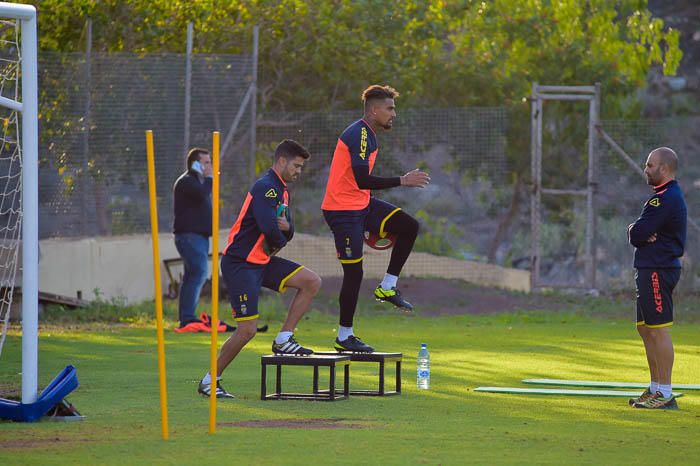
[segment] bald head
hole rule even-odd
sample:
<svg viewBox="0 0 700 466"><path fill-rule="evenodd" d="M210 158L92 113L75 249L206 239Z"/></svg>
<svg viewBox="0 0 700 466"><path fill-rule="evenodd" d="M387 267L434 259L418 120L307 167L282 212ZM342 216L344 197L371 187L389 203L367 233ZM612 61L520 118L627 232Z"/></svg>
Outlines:
<svg viewBox="0 0 700 466"><path fill-rule="evenodd" d="M668 168L672 175L675 175L678 165L678 158L676 153L671 148L665 147L660 147L653 150L649 155L655 154L658 158L659 164L664 165Z"/></svg>
<svg viewBox="0 0 700 466"><path fill-rule="evenodd" d="M648 156L644 172L647 179L647 183L653 186L660 186L675 178L675 174L678 166L678 158L675 152L671 149L667 147L660 147L651 151Z"/></svg>

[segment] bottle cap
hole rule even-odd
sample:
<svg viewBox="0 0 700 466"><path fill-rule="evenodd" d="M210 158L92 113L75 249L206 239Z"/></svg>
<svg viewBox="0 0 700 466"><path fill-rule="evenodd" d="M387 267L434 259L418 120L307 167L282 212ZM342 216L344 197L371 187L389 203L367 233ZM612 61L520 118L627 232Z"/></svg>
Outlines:
<svg viewBox="0 0 700 466"><path fill-rule="evenodd" d="M427 348L427 344L425 343L421 343L421 348Z"/></svg>

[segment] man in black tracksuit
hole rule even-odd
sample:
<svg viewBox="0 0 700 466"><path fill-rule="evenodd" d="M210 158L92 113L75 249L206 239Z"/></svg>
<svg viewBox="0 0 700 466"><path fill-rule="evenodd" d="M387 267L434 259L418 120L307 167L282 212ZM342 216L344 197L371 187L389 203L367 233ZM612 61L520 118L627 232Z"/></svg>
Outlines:
<svg viewBox="0 0 700 466"><path fill-rule="evenodd" d="M637 329L644 343L651 376L650 386L638 398L630 400L630 404L637 408L664 409L677 409L677 403L672 394L671 379L674 356L670 328L673 323L673 310L672 293L679 280L681 272L681 258L684 252L686 237L687 211L683 195L675 178L678 160L674 151L666 147L654 149L648 156L644 172L648 184L654 187L654 193L645 204L641 216L628 227L629 242L635 247L634 260L637 302Z"/></svg>
<svg viewBox="0 0 700 466"><path fill-rule="evenodd" d="M201 290L207 278L208 267L209 239L212 234L212 169L210 155L205 149L193 148L187 155L187 169L174 183L174 221L173 230L176 248L183 261L184 272L179 294L179 316L180 326L174 330L179 333L211 331L209 327L197 317L196 312Z"/></svg>

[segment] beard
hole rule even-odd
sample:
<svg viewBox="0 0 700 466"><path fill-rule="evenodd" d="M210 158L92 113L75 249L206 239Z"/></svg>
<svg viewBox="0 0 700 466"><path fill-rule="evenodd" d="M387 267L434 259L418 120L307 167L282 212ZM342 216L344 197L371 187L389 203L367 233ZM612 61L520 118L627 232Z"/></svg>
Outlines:
<svg viewBox="0 0 700 466"><path fill-rule="evenodd" d="M657 186L660 182L660 176L658 172L656 173L652 173L646 174L647 182L647 184L653 186Z"/></svg>

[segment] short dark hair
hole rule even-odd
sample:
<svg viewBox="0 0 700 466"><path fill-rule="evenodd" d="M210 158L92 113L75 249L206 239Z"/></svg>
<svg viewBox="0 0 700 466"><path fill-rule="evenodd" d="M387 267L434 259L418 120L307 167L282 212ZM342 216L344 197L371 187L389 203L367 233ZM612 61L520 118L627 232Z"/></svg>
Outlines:
<svg viewBox="0 0 700 466"><path fill-rule="evenodd" d="M289 139L285 139L278 145L275 151L275 161L283 157L289 160L294 158L298 156L304 159L308 159L310 156L310 154L306 148L299 143L293 140Z"/></svg>
<svg viewBox="0 0 700 466"><path fill-rule="evenodd" d="M209 151L203 148L195 147L190 150L187 155L186 161L188 170L191 169L193 163L200 160L201 155L209 155Z"/></svg>
<svg viewBox="0 0 700 466"><path fill-rule="evenodd" d="M390 86L386 85L381 85L375 84L371 85L364 90L362 94L362 102L366 109L368 103L372 101L387 99L393 99L399 97L400 93Z"/></svg>
<svg viewBox="0 0 700 466"><path fill-rule="evenodd" d="M671 172L675 174L677 170L678 164L678 158L674 150L670 148L666 147L660 147L653 150L652 153L658 154L660 163L665 164L669 168Z"/></svg>

